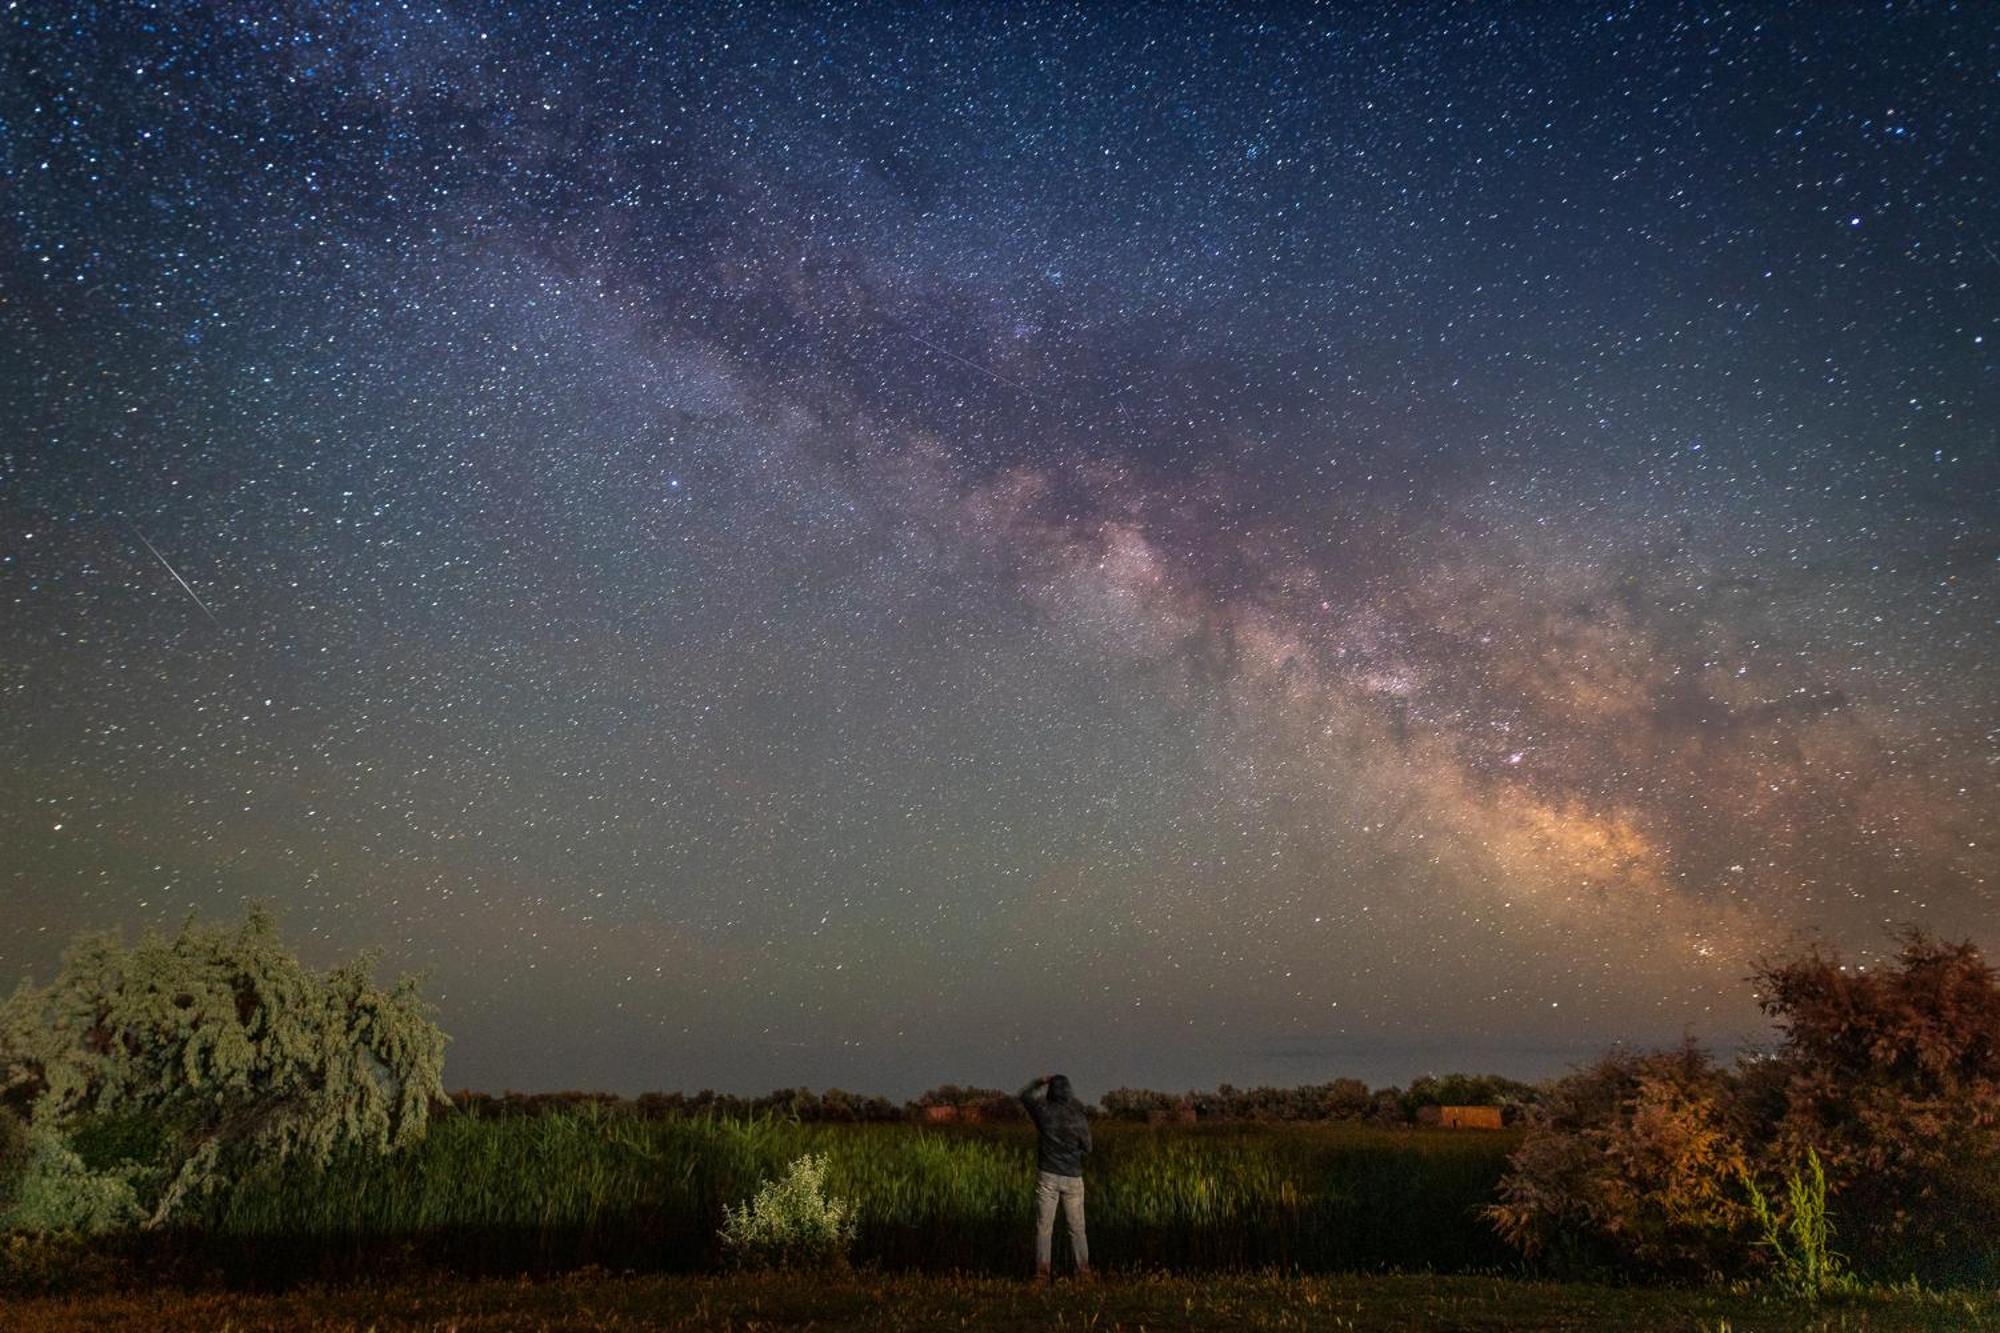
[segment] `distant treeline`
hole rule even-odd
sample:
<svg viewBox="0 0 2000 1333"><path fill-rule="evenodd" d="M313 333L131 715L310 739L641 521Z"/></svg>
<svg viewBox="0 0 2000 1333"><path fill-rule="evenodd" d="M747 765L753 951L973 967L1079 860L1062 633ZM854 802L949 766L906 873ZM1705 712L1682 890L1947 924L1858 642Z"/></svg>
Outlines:
<svg viewBox="0 0 2000 1333"><path fill-rule="evenodd" d="M1373 1089L1360 1080L1348 1078L1290 1088L1262 1087L1240 1089L1225 1083L1212 1091L1178 1094L1123 1088L1106 1093L1101 1100L1102 1113L1115 1119L1158 1122L1162 1120L1231 1121L1361 1121L1387 1125L1422 1123L1434 1119L1435 1108L1446 1106L1498 1106L1510 1122L1539 1099L1539 1090L1533 1085L1495 1075L1454 1074L1421 1076L1405 1087L1390 1086Z"/></svg>
<svg viewBox="0 0 2000 1333"><path fill-rule="evenodd" d="M1265 1086L1243 1089L1225 1083L1212 1090L1174 1093L1132 1088L1113 1089L1085 1109L1094 1116L1141 1123L1354 1121L1385 1125L1428 1123L1441 1106L1499 1106L1510 1123L1540 1098L1537 1086L1495 1075L1420 1076L1405 1087L1370 1088L1364 1081L1349 1078L1287 1088ZM750 1097L704 1089L696 1093L650 1092L633 1097L580 1091L493 1094L461 1089L450 1096L452 1107L476 1118L528 1117L586 1109L649 1120L689 1115L772 1116L827 1123L895 1123L916 1120L998 1123L1027 1119L1014 1094L1000 1089L944 1084L903 1103L835 1088L817 1091L802 1086Z"/></svg>

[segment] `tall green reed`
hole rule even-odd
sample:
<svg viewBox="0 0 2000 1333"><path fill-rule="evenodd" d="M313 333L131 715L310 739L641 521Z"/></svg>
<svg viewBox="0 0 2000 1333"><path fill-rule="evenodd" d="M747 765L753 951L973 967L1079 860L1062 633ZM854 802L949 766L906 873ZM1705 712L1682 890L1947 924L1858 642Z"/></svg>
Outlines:
<svg viewBox="0 0 2000 1333"><path fill-rule="evenodd" d="M217 1203L192 1241L214 1247L225 1261L328 1274L390 1254L477 1271L542 1271L593 1263L615 1268L692 1269L715 1266L724 1205L741 1203L800 1155L825 1154L829 1188L858 1204L857 1262L902 1268L1014 1271L1026 1263L1034 1175L1032 1130L1017 1126L939 1127L807 1124L768 1117L643 1119L589 1109L532 1118L485 1120L446 1116L417 1149L394 1159L338 1161L325 1172L295 1169L261 1175ZM1085 1172L1093 1252L1105 1262L1194 1269L1276 1265L1305 1271L1377 1267L1461 1269L1503 1265L1509 1258L1474 1211L1491 1196L1515 1137L1338 1125L1149 1127L1106 1124Z"/></svg>

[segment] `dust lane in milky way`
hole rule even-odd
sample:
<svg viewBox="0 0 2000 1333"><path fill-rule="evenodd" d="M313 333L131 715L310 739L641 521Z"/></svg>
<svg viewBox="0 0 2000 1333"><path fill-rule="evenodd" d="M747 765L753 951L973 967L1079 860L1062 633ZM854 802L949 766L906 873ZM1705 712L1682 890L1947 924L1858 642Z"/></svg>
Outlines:
<svg viewBox="0 0 2000 1333"><path fill-rule="evenodd" d="M1995 652L2000 203L1979 144L1995 137L2000 29L1974 8L1814 16L1682 5L1195 12L1095 9L585 11L449 5L331 11L24 7L0 36L0 605L5 607L0 983L47 970L77 928L165 926L264 897L316 962L376 946L439 997L455 1086L914 1090L1068 1066L1085 1090L1485 1069L1531 1077L1625 1041L1762 1039L1746 975L1757 954L1815 935L1866 961L1907 920L1993 946L2000 779Z"/></svg>

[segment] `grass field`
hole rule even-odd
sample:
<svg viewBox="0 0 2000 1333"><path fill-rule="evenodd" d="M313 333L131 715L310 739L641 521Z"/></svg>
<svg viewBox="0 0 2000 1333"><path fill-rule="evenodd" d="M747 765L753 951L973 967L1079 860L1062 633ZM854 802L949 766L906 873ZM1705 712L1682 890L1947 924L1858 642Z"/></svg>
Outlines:
<svg viewBox="0 0 2000 1333"><path fill-rule="evenodd" d="M1699 1333L2000 1329L2000 1295L1876 1291L1816 1308L1747 1291L1669 1290L1546 1284L1492 1278L1407 1275L1144 1277L1037 1290L1024 1283L993 1278L911 1275L830 1280L787 1276L607 1276L581 1274L550 1282L497 1281L308 1289L277 1296L174 1293L26 1301L0 1306L0 1327L14 1333L72 1331L297 1330L301 1333L415 1329L502 1333L531 1330L844 1330L901 1333L949 1329L1234 1330L1659 1330Z"/></svg>
<svg viewBox="0 0 2000 1333"><path fill-rule="evenodd" d="M268 1174L216 1199L198 1225L177 1233L16 1250L0 1330L285 1330L784 1329L909 1331L940 1329L1685 1330L1689 1333L1899 1329L2000 1331L2000 1292L1874 1288L1813 1307L1758 1289L1609 1287L1495 1276L1523 1270L1480 1216L1518 1136L1345 1124L1101 1126L1086 1179L1096 1282L1043 1291L1028 1285L1033 1137L1027 1126L814 1125L776 1119L662 1118L582 1112L509 1119L444 1118L411 1154ZM720 1211L809 1151L831 1158L830 1189L858 1204L857 1273L840 1278L720 1273Z"/></svg>
<svg viewBox="0 0 2000 1333"><path fill-rule="evenodd" d="M829 1188L859 1205L856 1262L889 1270L1021 1272L1029 1258L1033 1131L1025 1126L816 1125L785 1121L558 1114L525 1119L444 1118L418 1150L400 1158L271 1176L227 1195L191 1238L233 1279L338 1279L398 1262L474 1275L549 1274L588 1264L640 1272L714 1270L721 1258L716 1234L724 1202L740 1202L804 1152L825 1152L831 1159ZM1365 1269L1491 1270L1514 1260L1476 1210L1491 1198L1515 1134L1384 1128L1339 1123L1283 1126L1101 1127L1087 1173L1092 1248L1105 1264L1187 1271L1275 1268L1307 1272Z"/></svg>

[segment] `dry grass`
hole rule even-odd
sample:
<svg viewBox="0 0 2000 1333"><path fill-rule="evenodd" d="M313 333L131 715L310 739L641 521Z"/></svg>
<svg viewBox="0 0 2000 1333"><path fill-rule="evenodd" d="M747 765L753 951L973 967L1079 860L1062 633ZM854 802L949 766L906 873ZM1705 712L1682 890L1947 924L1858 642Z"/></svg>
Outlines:
<svg viewBox="0 0 2000 1333"><path fill-rule="evenodd" d="M340 1333L415 1329L518 1333L528 1330L845 1330L898 1333L947 1329L1240 1330L1684 1330L1688 1333L1777 1333L1784 1330L2000 1330L2000 1295L1879 1290L1817 1309L1753 1291L1667 1290L1533 1283L1492 1278L1410 1275L1291 1278L1263 1275L1116 1278L1089 1285L1062 1283L1048 1293L1019 1281L986 1277L866 1275L841 1279L781 1275L616 1277L580 1273L554 1282L487 1281L300 1290L283 1296L170 1292L17 1302L0 1307L0 1328L19 1333L89 1330Z"/></svg>

